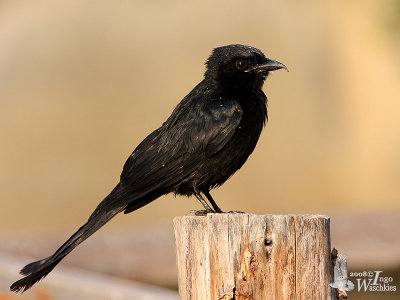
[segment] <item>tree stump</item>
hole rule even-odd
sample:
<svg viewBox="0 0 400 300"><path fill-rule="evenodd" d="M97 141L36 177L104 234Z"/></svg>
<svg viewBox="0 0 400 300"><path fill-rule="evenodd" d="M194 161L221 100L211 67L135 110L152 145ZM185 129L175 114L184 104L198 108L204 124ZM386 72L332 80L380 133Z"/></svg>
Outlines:
<svg viewBox="0 0 400 300"><path fill-rule="evenodd" d="M332 265L330 253L330 222L328 216L314 215L263 215L228 213L222 214L209 214L205 216L191 216L175 217L174 222L178 271L179 292L182 300L208 299L215 300L231 300L300 299L311 300L336 299L334 291L329 285L332 280Z"/></svg>

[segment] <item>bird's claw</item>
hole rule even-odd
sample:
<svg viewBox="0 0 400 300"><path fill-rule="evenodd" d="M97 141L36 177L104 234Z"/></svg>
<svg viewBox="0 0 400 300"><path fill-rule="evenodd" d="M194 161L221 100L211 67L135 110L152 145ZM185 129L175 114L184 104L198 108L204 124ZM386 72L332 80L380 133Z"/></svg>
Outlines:
<svg viewBox="0 0 400 300"><path fill-rule="evenodd" d="M190 210L187 215L190 216L206 216L208 214L212 213L214 214L219 212L203 210ZM227 212L223 212L221 213L228 214L244 214L247 212L239 211L229 211Z"/></svg>
<svg viewBox="0 0 400 300"><path fill-rule="evenodd" d="M210 213L216 213L212 211L202 210L192 210L186 215L193 216L205 216Z"/></svg>

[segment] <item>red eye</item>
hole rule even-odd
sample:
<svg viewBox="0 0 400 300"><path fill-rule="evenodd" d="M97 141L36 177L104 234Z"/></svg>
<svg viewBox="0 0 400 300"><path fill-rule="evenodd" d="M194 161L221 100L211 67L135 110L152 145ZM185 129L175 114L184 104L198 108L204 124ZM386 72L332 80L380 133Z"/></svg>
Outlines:
<svg viewBox="0 0 400 300"><path fill-rule="evenodd" d="M236 67L239 69L244 69L247 65L247 61L243 59L240 59L236 61Z"/></svg>

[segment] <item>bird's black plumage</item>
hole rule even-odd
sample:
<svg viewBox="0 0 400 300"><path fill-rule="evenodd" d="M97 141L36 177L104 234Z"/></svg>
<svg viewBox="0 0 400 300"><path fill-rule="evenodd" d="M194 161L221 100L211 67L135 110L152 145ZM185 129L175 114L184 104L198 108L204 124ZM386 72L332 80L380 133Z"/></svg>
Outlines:
<svg viewBox="0 0 400 300"><path fill-rule="evenodd" d="M129 213L149 203L162 195L172 192L182 195L195 195L209 212L222 212L209 193L209 190L222 184L243 165L255 147L267 117L267 99L262 90L262 86L269 71L286 68L283 64L265 57L263 53L255 48L243 45L230 45L214 49L206 63L207 68L203 80L179 103L165 123L142 141L133 152L125 163L119 182L109 195L99 204L86 223L73 235L50 257L27 265L20 271L25 277L11 285L11 291L24 291L43 278L70 252L118 213L122 212ZM203 198L202 193L210 202L213 210Z"/></svg>

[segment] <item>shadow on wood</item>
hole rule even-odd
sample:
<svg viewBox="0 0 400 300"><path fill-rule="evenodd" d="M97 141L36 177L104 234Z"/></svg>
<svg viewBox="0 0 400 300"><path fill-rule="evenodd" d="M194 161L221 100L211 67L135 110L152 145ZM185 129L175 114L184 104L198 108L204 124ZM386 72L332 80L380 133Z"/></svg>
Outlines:
<svg viewBox="0 0 400 300"><path fill-rule="evenodd" d="M332 274L332 265L330 253L330 222L328 216L314 215L260 215L227 213L225 214L209 214L205 216L188 216L178 217L174 219L178 272L179 290L181 299L242 300L287 299L335 299L335 293L329 286Z"/></svg>

